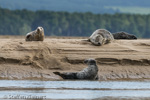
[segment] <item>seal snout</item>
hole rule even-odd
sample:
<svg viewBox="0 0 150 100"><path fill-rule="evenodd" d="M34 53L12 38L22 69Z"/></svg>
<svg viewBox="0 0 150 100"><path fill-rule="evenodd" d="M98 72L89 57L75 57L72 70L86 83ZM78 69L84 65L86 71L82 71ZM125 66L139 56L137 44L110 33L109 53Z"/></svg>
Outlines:
<svg viewBox="0 0 150 100"><path fill-rule="evenodd" d="M95 59L90 59L89 64L92 65L96 64L96 63Z"/></svg>
<svg viewBox="0 0 150 100"><path fill-rule="evenodd" d="M92 58L84 60L85 65L86 64L91 64L89 65L95 64L96 64L96 63L95 59Z"/></svg>
<svg viewBox="0 0 150 100"><path fill-rule="evenodd" d="M43 28L39 26L38 28L37 26L37 31L39 32L43 31Z"/></svg>
<svg viewBox="0 0 150 100"><path fill-rule="evenodd" d="M99 41L98 45L101 46L101 43Z"/></svg>

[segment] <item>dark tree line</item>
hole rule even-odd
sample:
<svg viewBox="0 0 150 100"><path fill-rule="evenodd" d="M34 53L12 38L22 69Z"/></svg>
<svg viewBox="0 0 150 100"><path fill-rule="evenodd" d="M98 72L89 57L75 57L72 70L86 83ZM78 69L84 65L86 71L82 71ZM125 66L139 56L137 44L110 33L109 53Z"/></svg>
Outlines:
<svg viewBox="0 0 150 100"><path fill-rule="evenodd" d="M133 34L139 37L145 38L149 38L150 36L150 15L126 14L93 14L89 12L85 13L73 13L63 12L43 11L36 11L36 12L25 10L16 10L10 11L12 10L4 9L0 8L0 35L25 35L26 33L36 29L37 26L42 26L45 30L45 34L49 36L87 36L91 35L91 33L97 29L102 28L106 29L113 33L116 32L121 31L125 31L129 33Z"/></svg>

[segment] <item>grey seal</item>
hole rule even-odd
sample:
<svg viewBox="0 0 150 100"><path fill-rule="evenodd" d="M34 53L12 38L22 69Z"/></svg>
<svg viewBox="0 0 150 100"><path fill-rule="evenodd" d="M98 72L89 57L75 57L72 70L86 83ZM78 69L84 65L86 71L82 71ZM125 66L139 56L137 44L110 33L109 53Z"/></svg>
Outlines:
<svg viewBox="0 0 150 100"><path fill-rule="evenodd" d="M93 45L100 46L104 44L110 43L110 42L114 40L114 38L111 33L107 30L103 29L97 29L97 30L93 32L91 36L90 35L89 40Z"/></svg>
<svg viewBox="0 0 150 100"><path fill-rule="evenodd" d="M44 39L44 31L43 27L37 27L37 29L31 32L27 33L25 40L28 41L43 41Z"/></svg>
<svg viewBox="0 0 150 100"><path fill-rule="evenodd" d="M90 59L85 60L84 63L88 65L88 67L79 72L66 72L62 73L58 72L52 72L55 74L60 76L64 79L78 79L83 80L81 79L86 80L95 80L97 78L98 70L98 65L97 67L95 59L90 58Z"/></svg>
<svg viewBox="0 0 150 100"><path fill-rule="evenodd" d="M114 33L112 34L115 40L116 39L137 39L137 37L135 35L131 34L130 34L126 32L121 31L121 32Z"/></svg>

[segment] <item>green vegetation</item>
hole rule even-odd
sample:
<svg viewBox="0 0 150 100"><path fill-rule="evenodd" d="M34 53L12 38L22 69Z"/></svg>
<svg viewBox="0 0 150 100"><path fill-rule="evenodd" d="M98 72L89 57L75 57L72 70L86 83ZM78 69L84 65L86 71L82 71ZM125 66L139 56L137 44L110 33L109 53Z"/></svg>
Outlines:
<svg viewBox="0 0 150 100"><path fill-rule="evenodd" d="M29 32L36 29L38 25L39 26L42 26L45 30L45 34L49 36L90 36L94 30L95 31L97 29L102 28L106 29L113 33L116 32L121 31L125 31L129 33L134 34L139 37L146 38L150 38L150 15L126 14L93 14L88 12L86 13L74 13L62 12L42 11L36 11L36 12L25 10L16 10L10 11L12 10L4 9L0 8L0 35L24 35Z"/></svg>

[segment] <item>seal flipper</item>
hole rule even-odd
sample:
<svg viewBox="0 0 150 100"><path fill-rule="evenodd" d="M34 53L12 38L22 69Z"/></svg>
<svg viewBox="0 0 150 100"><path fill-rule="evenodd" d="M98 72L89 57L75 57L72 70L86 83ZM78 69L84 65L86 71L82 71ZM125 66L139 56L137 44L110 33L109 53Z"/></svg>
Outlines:
<svg viewBox="0 0 150 100"><path fill-rule="evenodd" d="M86 39L88 40L83 40L81 41L90 42L90 39Z"/></svg>
<svg viewBox="0 0 150 100"><path fill-rule="evenodd" d="M52 72L55 74L60 76L64 79L77 79L77 76L75 72L62 73L58 72Z"/></svg>
<svg viewBox="0 0 150 100"><path fill-rule="evenodd" d="M53 72L54 74L59 75L60 75L60 72Z"/></svg>

